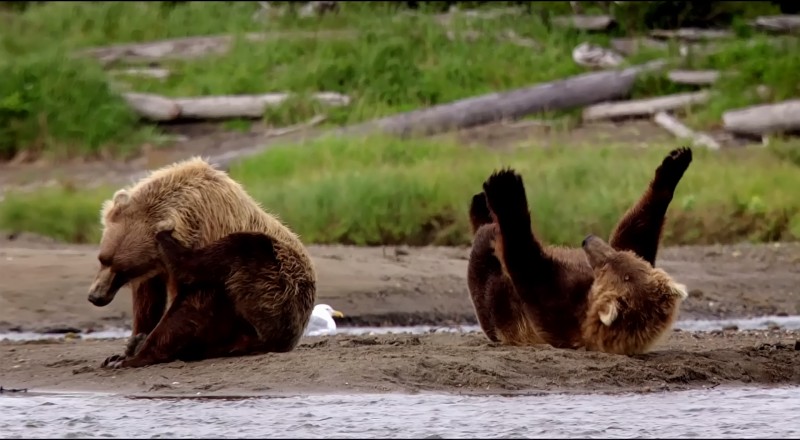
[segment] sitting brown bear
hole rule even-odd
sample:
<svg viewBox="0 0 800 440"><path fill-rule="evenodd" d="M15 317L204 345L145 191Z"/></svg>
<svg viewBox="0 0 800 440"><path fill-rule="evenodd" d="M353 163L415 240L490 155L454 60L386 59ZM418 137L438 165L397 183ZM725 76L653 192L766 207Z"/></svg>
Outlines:
<svg viewBox="0 0 800 440"><path fill-rule="evenodd" d="M118 190L102 207L101 218L103 229L98 255L100 267L89 291L88 301L99 307L109 304L121 288L130 284L133 295L133 335L125 355L114 355L103 364L112 367L135 366L181 358L210 357L283 350L295 343L302 335L316 299L316 275L310 255L298 236L277 218L264 210L236 181L201 158L191 158L155 170L130 187ZM174 239L188 249L205 248L221 240L244 245L243 254L266 259L264 270L281 270L275 276L276 286L252 290L244 296L217 294L221 285L198 284L204 295L179 288L180 282L169 274L158 249L156 233L171 228ZM286 326L281 333L264 337L263 319L274 319L274 312L281 309L286 313L280 319ZM244 232L258 233L264 236L249 240L235 234ZM231 261L219 260L220 270L229 268ZM252 248L263 244L258 255ZM263 276L263 272L254 272L247 276ZM277 288L283 289L283 296L275 294ZM281 344L275 341L275 337L283 337ZM273 251L280 264L273 261Z"/></svg>
<svg viewBox="0 0 800 440"><path fill-rule="evenodd" d="M190 360L264 352L284 352L292 350L296 346L309 319L306 313L307 304L296 305L297 289L303 290L309 286L296 285L291 278L292 266L293 250L262 233L248 232L232 233L202 248L194 250L184 246L172 235L175 225L166 221L159 225L155 238L160 257L169 278L175 285L176 295L171 306L150 338L142 334L134 335L124 357L111 358L103 364L108 367L137 367L177 359ZM177 351L168 347L176 344L180 347ZM203 324L207 321L214 321L214 326Z"/></svg>
<svg viewBox="0 0 800 440"><path fill-rule="evenodd" d="M582 246L595 277L588 298L587 313L582 324L582 333L585 346L590 350L629 355L643 353L658 342L669 331L677 316L681 302L688 297L685 285L677 283L663 270L652 266L631 251L617 251L598 237L590 235L583 241Z"/></svg>
<svg viewBox="0 0 800 440"><path fill-rule="evenodd" d="M525 188L521 177L511 169L494 172L483 185L484 192L473 197L470 217L474 233L473 247L468 270L469 291L481 326L489 338L496 341L510 340L518 343L542 341L556 347L575 348L583 346L582 323L587 312L587 297L594 280L593 272L582 249L542 245L533 235ZM655 261L666 212L679 182L692 160L691 148L683 147L671 151L663 160L644 194L621 218L611 235L610 244L614 249L631 251L653 266ZM502 336L508 329L514 330L508 336Z"/></svg>

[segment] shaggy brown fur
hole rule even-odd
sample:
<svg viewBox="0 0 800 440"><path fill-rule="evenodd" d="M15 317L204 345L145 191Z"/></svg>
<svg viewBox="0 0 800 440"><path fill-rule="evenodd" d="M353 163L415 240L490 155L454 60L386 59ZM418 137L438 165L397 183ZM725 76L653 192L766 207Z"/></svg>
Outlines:
<svg viewBox="0 0 800 440"><path fill-rule="evenodd" d="M684 285L676 283L666 272L659 268L655 268L630 251L617 251L598 237L591 235L583 241L583 249L594 272L595 279L589 294L587 314L582 324L582 332L586 349L628 355L644 353L660 340L669 331L677 316L680 304L688 296Z"/></svg>
<svg viewBox="0 0 800 440"><path fill-rule="evenodd" d="M525 188L521 177L511 169L494 172L484 184L484 192L493 224L486 224L486 217L476 216L482 226L472 228L476 230L469 267L469 288L480 322L482 314L489 327L483 329L487 334L496 333L497 319L489 319L490 312L477 309L496 307L498 297L517 295L524 307L508 312L501 308L503 314L532 327L537 337L554 347L575 348L583 345L581 325L586 315L587 297L595 277L582 250L577 248L565 248L542 245L533 235ZM680 148L670 152L658 168L646 191L621 219L612 233L610 243L614 249L631 251L653 266L655 261L665 216L676 187L692 160L691 149ZM501 281L496 281L502 272L506 275L513 289L503 286ZM512 299L506 301L513 306L517 302ZM487 243L494 243L493 253Z"/></svg>
<svg viewBox="0 0 800 440"><path fill-rule="evenodd" d="M247 231L261 233L282 249L281 265L286 283L283 298L275 298L273 291L266 292L252 291L264 299L263 307L288 308L285 313L296 313L307 323L316 297L315 283L316 277L311 259L300 239L274 216L266 212L244 190L238 183L200 158L192 158L154 171L130 188L117 191L112 199L104 203L101 214L101 221L104 228L98 257L101 266L90 289L89 300L97 306L108 305L121 287L130 284L133 291L133 335L146 334L150 338L161 338L156 332L165 319L177 322L170 328L180 327L179 321L184 320L186 326L209 327L203 330L212 335L224 334L221 328L230 325L243 335L256 334L252 325L239 329L220 317L236 318L233 306L225 296L209 295L216 310L203 310L204 320L193 323L186 313L176 309L204 308L188 295L177 304L178 283L169 277L157 249L155 235L165 224L174 225L173 233L176 240L189 249L203 248L233 233ZM139 355L168 360L176 357L185 338L175 336L160 346L164 353L152 354L145 353L153 344L141 343ZM224 345L234 346L241 343L220 340L218 348L223 351ZM254 342L249 346L254 352L261 351L263 344ZM120 356L114 356L115 364L126 364L119 361ZM299 337L304 329L292 329Z"/></svg>
<svg viewBox="0 0 800 440"><path fill-rule="evenodd" d="M178 293L173 303L181 307L171 307L152 334L160 337L149 337L126 352L127 359L116 358L105 363L112 368L120 364L131 367L146 365L169 360L169 352L162 347L175 344L176 339L183 339L176 357L186 360L246 354L254 352L283 352L292 350L297 344L309 319L302 311L310 305L293 299L301 296L297 291L308 290L313 282L293 279L290 275L298 271L290 265L296 261L291 250L261 233L240 232L231 234L203 248L192 250L180 244L172 235L172 226L165 223L155 237L160 256L170 279L176 283ZM213 319L227 322L228 326L202 326L210 313L217 314Z"/></svg>
<svg viewBox="0 0 800 440"><path fill-rule="evenodd" d="M493 223L484 194L480 193L473 196L470 208L470 221L474 235L467 276L469 291L473 306L481 328L491 341L509 345L527 345L540 344L544 342L536 333L524 310L524 304L518 295L513 293L513 285L503 271L500 262L494 254L495 246L494 242L497 234L497 225Z"/></svg>

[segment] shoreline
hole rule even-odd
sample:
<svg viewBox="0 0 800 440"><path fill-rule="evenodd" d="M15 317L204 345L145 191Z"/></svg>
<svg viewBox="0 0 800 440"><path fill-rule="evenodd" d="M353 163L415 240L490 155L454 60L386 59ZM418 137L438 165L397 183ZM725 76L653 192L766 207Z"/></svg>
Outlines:
<svg viewBox="0 0 800 440"><path fill-rule="evenodd" d="M578 350L555 349L549 346L509 347L492 344L481 334L400 334L358 336L306 337L293 352L187 362L178 361L134 369L107 370L99 368L102 359L123 349L125 340L56 340L25 342L0 342L0 374L5 388L27 388L29 392L102 392L149 397L242 396L385 393L441 393L473 395L598 394L642 393L713 388L721 386L799 386L800 379L800 331L775 330L698 332L675 331L650 353L631 357Z"/></svg>
<svg viewBox="0 0 800 440"><path fill-rule="evenodd" d="M336 323L342 326L374 327L427 325L444 326L477 324L466 281L469 248L425 247L366 247L309 245L309 249L318 273L318 303L328 303L346 315ZM131 297L129 288L123 288L112 303L100 309L87 302L87 292L97 269L96 247L88 245L70 245L28 237L0 242L0 331L85 330L100 330L117 327L130 328ZM731 319L772 315L789 316L800 315L800 243L771 243L773 244L663 247L656 263L688 287L690 295L682 305L679 319Z"/></svg>

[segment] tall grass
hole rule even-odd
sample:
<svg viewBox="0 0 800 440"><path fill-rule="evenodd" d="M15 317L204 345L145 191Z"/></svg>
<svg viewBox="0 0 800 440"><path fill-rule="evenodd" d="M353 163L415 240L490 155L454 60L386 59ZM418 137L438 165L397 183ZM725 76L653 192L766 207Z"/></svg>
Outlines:
<svg viewBox="0 0 800 440"><path fill-rule="evenodd" d="M254 19L258 2L47 2L6 17L0 31L0 74L4 74L0 98L0 122L16 127L0 132L0 153L7 157L23 150L88 155L131 152L153 130L145 131L115 95L125 85L137 91L176 96L187 96L290 91L301 96L281 107L267 111L264 116L268 123L285 125L307 119L313 114L326 112L329 124L346 124L481 94L559 79L585 71L571 60L571 50L582 40L607 45L610 36L576 32L547 25L547 11L568 8L567 2L544 2L532 5L533 14L506 15L489 20L458 15L445 27L430 14L402 15L389 2L347 3L339 14L305 20L293 15ZM702 129L719 123L720 113L736 106L797 96L798 92L793 76L800 59L796 44L778 48L756 39L720 43L716 55L692 61L697 67L739 71L714 85L712 103L692 114L688 122ZM342 29L350 32L349 36L309 38L282 37L254 43L238 39L229 53L186 61L166 61L162 63L172 74L166 81L117 75L108 78L93 61L80 61L68 56L83 47L188 36L304 29L309 30ZM323 109L304 96L317 91L335 91L352 96L354 104L341 109ZM641 97L688 89L649 76L638 83L634 96ZM627 59L632 64L671 54L647 51ZM751 91L760 82L774 91L766 99ZM513 43L510 33L535 44L534 48ZM22 96L24 86L43 91ZM626 6L631 12L641 7L633 4ZM109 82L121 85L111 91Z"/></svg>
<svg viewBox="0 0 800 440"><path fill-rule="evenodd" d="M306 243L395 244L469 244L467 209L470 199L495 167L512 166L524 175L532 213L534 230L547 242L574 245L587 233L608 234L622 213L643 193L654 171L674 144L638 149L618 146L541 148L538 144L505 153L465 147L444 141L403 141L381 137L362 140L321 139L306 145L274 147L262 155L236 165L230 172L253 196L297 231ZM694 160L678 188L669 212L664 241L669 244L729 242L743 240L765 241L800 238L800 172L795 164L778 159L764 150L718 152L694 151ZM99 236L97 214L101 201L114 192L112 187L101 191L83 192L52 191L22 195L9 194L0 205L0 229L26 230L73 241L96 241ZM65 213L52 220L60 205Z"/></svg>

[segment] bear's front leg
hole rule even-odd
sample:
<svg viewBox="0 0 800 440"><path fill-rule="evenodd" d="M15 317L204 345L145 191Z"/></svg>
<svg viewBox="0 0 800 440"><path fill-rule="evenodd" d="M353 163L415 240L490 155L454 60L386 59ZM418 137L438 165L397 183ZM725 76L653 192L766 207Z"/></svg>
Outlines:
<svg viewBox="0 0 800 440"><path fill-rule="evenodd" d="M185 347L197 342L196 339L203 334L208 334L207 327L209 323L207 317L211 304L212 292L183 291L179 293L167 312L154 330L141 341L136 340L129 343L127 352L132 351L132 356L113 356L107 359L102 363L101 368L114 368L139 367L176 360L180 354L185 353Z"/></svg>
<svg viewBox="0 0 800 440"><path fill-rule="evenodd" d="M115 363L134 356L140 351L147 336L147 334L143 333L139 333L130 336L124 354L120 355L114 355L106 358L101 366L105 366L111 363Z"/></svg>

